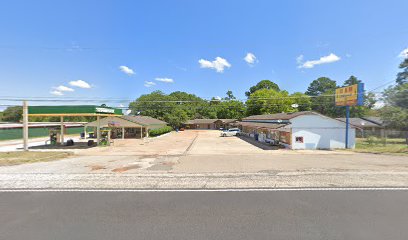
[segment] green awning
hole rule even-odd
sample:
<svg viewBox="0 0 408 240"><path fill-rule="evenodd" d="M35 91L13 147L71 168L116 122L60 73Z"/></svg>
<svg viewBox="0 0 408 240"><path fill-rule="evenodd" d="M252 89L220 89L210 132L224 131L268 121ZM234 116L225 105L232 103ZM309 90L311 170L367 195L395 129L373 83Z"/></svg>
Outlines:
<svg viewBox="0 0 408 240"><path fill-rule="evenodd" d="M122 110L117 108L108 107L104 105L100 106L90 105L66 105L62 106L28 106L28 115L33 116L102 116L123 115Z"/></svg>

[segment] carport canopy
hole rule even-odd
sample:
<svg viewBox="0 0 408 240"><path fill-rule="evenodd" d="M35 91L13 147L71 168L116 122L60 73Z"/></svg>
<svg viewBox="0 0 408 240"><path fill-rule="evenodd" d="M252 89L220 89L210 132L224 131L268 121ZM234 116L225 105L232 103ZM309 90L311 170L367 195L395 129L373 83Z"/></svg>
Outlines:
<svg viewBox="0 0 408 240"><path fill-rule="evenodd" d="M153 118L149 116L107 116L109 117L102 118L99 123L100 127L104 127L122 128L122 138L124 138L124 134L125 128L140 128L141 132L141 139L142 137L142 133L144 128L146 131L146 136L148 136L148 129L157 129L162 127L167 126L167 123L158 119ZM85 124L85 128L88 127L97 127L97 121L90 122Z"/></svg>
<svg viewBox="0 0 408 240"><path fill-rule="evenodd" d="M125 135L124 130L125 132L125 128L140 128L141 130L141 139L142 137L142 129L144 125L133 122L128 121L122 118L109 116L109 117L102 118L98 123L98 121L90 122L84 125L85 136L86 134L86 128L89 127L96 127L105 128L112 127L121 128L122 130L122 139L124 139Z"/></svg>
<svg viewBox="0 0 408 240"><path fill-rule="evenodd" d="M72 116L118 116L122 115L122 110L120 109L108 107L105 105L98 106L94 105L67 105L63 106L28 106L28 116L52 116L57 117Z"/></svg>
<svg viewBox="0 0 408 240"><path fill-rule="evenodd" d="M101 122L100 121L100 117L109 116L119 116L123 115L121 109L109 107L104 104L100 106L94 105L74 105L52 106L29 106L25 100L23 106L23 132L24 150L28 150L28 116L33 116L60 117L61 121L61 142L64 143L64 134L63 129L64 117L80 116L91 117L89 116L97 117L97 123ZM97 141L99 144L100 138L100 126L98 123L97 132Z"/></svg>

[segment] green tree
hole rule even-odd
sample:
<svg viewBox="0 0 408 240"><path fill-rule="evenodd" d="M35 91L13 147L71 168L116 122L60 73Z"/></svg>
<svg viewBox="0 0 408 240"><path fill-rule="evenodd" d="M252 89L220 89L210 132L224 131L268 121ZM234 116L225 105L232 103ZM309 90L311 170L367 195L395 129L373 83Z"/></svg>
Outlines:
<svg viewBox="0 0 408 240"><path fill-rule="evenodd" d="M336 81L330 79L326 77L321 77L312 81L306 91L305 94L312 97L311 102L311 109L325 115L336 117L338 110L335 105L334 100L334 95L336 87Z"/></svg>
<svg viewBox="0 0 408 240"><path fill-rule="evenodd" d="M2 120L8 122L18 122L22 120L23 108L20 106L12 106L14 107L9 107L7 108L3 111L3 115Z"/></svg>
<svg viewBox="0 0 408 240"><path fill-rule="evenodd" d="M264 89L272 89L279 92L280 90L279 86L275 83L269 80L263 80L259 82L254 86L250 87L249 91L248 91L244 94L248 97L253 93L257 91L257 90Z"/></svg>
<svg viewBox="0 0 408 240"><path fill-rule="evenodd" d="M199 107L198 108L196 113L194 117L192 118L197 119L216 119L217 117L217 106L214 106L214 104L212 101L210 104L206 103L207 104L203 104Z"/></svg>
<svg viewBox="0 0 408 240"><path fill-rule="evenodd" d="M194 118L198 111L205 105L206 105L206 101L197 96L193 94L186 93L186 92L177 91L172 93L168 95L170 100L173 101L179 101L181 102L176 102L175 107L177 107L177 109L181 109L186 112L187 115L189 119Z"/></svg>
<svg viewBox="0 0 408 240"><path fill-rule="evenodd" d="M297 104L298 105L297 109L299 110L297 111L310 111L312 108L312 101L310 97L300 92L296 92L289 96L292 98L293 104Z"/></svg>
<svg viewBox="0 0 408 240"><path fill-rule="evenodd" d="M164 116L168 113L170 113L176 105L176 102L170 102L174 99L160 91L154 91L151 93L142 95L137 99L129 104L129 108L134 113L140 112L141 115L150 116L157 119L164 120Z"/></svg>
<svg viewBox="0 0 408 240"><path fill-rule="evenodd" d="M277 91L273 89L260 89L251 94L249 98L246 103L247 107L247 114L250 115L268 114L284 112L295 112L299 110L291 106L294 104L294 99L289 97L289 93L286 91Z"/></svg>
<svg viewBox="0 0 408 240"><path fill-rule="evenodd" d="M408 83L404 83L396 86L387 88L383 93L384 107L380 109L380 113L382 118L389 127L402 130L407 131L406 136L406 142L408 145Z"/></svg>
<svg viewBox="0 0 408 240"><path fill-rule="evenodd" d="M181 123L182 123L189 119L200 118L216 118L217 114L216 107L212 105L212 102L208 102L200 98L193 94L179 91L168 94L168 95L160 91L155 91L149 94L144 94L129 104L129 108L135 113L140 112L141 115L150 116L167 122L174 127L179 127Z"/></svg>
<svg viewBox="0 0 408 240"><path fill-rule="evenodd" d="M178 128L182 126L181 125L189 119L189 118L185 110L178 108L177 108L172 111L173 112L168 113L164 116L164 120L171 126L174 128Z"/></svg>
<svg viewBox="0 0 408 240"><path fill-rule="evenodd" d="M308 90L304 93L307 95L312 96L319 96L329 91L334 91L336 88L336 81L329 79L331 78L324 77L320 77L312 82L307 89Z"/></svg>
<svg viewBox="0 0 408 240"><path fill-rule="evenodd" d="M362 83L362 81L358 79L358 78L352 75L353 76L348 77L350 78L348 79L343 83L343 87L352 85Z"/></svg>
<svg viewBox="0 0 408 240"><path fill-rule="evenodd" d="M325 115L332 117L339 117L344 116L341 114L342 108L340 107L335 106L335 99L334 95L335 93L335 89L331 89L317 96L312 99L312 108L313 110L322 114Z"/></svg>
<svg viewBox="0 0 408 240"><path fill-rule="evenodd" d="M236 99L231 90L228 90L226 94L228 96L224 99L228 100L231 100Z"/></svg>
<svg viewBox="0 0 408 240"><path fill-rule="evenodd" d="M408 83L408 58L405 58L401 64L399 66L400 70L401 69L403 70L397 74L397 78L396 80L397 84L401 85L407 83Z"/></svg>
<svg viewBox="0 0 408 240"><path fill-rule="evenodd" d="M222 119L241 119L244 115L245 111L245 107L244 103L236 99L233 94L230 90L226 93L227 96L222 100L224 101L215 101L213 105L214 106L216 106L217 116L217 118Z"/></svg>

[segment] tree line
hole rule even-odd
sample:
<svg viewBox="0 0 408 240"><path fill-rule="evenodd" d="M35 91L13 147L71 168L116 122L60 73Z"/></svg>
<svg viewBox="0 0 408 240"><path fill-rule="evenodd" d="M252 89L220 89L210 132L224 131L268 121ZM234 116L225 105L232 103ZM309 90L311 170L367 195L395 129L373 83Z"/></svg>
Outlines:
<svg viewBox="0 0 408 240"><path fill-rule="evenodd" d="M176 128L189 119L203 118L216 119L240 119L247 116L253 115L268 114L284 112L292 112L313 110L332 117L340 117L344 116L344 109L335 106L334 99L334 94L337 87L350 85L363 82L354 76L352 76L341 85L337 85L336 81L326 77L322 77L312 81L305 93L297 92L291 94L287 91L282 89L275 83L269 80L263 80L251 87L245 94L248 99L244 102L236 99L231 90L226 92L226 96L220 99L213 98L210 100L203 99L193 94L179 91L168 94L158 91L142 95L134 101L130 103L129 108L135 113L149 116L163 120ZM351 108L351 116L355 117L367 115L373 107L375 103L375 97L371 94L365 95L365 106Z"/></svg>
<svg viewBox="0 0 408 240"><path fill-rule="evenodd" d="M167 94L161 91L156 91L142 95L129 104L132 114L149 116L166 121L173 127L178 127L190 119L204 118L215 119L240 119L247 116L253 115L303 111L312 110L331 117L345 117L345 108L335 106L335 88L361 83L363 82L355 76L351 76L340 84L327 77L321 77L312 81L305 92L299 92L291 93L281 88L275 83L269 80L262 80L245 92L247 99L244 103L236 98L231 90L227 91L225 96L220 99L214 98L206 100L192 93L178 91ZM374 93L366 92L364 98L364 106L353 106L350 110L350 117L379 116L390 126L404 130L408 130L408 59L405 59L398 67L402 70L397 75L396 84L384 90L381 98L377 99ZM2 121L16 122L21 121L22 107L10 107L1 113ZM60 121L56 118L30 118L30 121ZM67 121L91 121L91 118L78 117L67 119ZM378 100L382 102L384 106L378 109L373 108Z"/></svg>

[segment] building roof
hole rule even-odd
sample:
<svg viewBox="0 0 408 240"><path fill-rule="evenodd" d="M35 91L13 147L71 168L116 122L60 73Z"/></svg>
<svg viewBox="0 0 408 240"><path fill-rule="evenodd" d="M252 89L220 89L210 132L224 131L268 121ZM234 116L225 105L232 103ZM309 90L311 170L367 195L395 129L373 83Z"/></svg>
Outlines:
<svg viewBox="0 0 408 240"><path fill-rule="evenodd" d="M188 124L211 124L216 122L217 121L221 121L223 123L229 123L237 121L237 119L192 119L194 120L189 120L185 123Z"/></svg>
<svg viewBox="0 0 408 240"><path fill-rule="evenodd" d="M362 119L364 119L368 121L372 122L376 124L383 125L385 124L383 120L379 117L362 117Z"/></svg>
<svg viewBox="0 0 408 240"><path fill-rule="evenodd" d="M139 127L147 127L150 129L160 128L162 126L168 124L165 122L151 117L145 116L111 116L104 118L100 119L100 126L103 127L124 127L128 128ZM84 126L91 127L97 127L97 121L92 122L88 123Z"/></svg>
<svg viewBox="0 0 408 240"><path fill-rule="evenodd" d="M224 123L231 123L237 121L237 119L217 119L223 122Z"/></svg>
<svg viewBox="0 0 408 240"><path fill-rule="evenodd" d="M192 119L194 120L189 120L185 123L188 124L209 124L213 123L219 119Z"/></svg>
<svg viewBox="0 0 408 240"><path fill-rule="evenodd" d="M250 116L246 118L243 118L242 121L261 122L274 122L278 124L285 124L290 123L289 119L290 120L299 116L308 115L315 115L320 116L326 118L332 119L336 121L345 122L339 119L333 118L332 118L316 112L310 111L301 111L303 112L286 113L268 114L260 115L256 115ZM350 123L351 126L359 128L359 126L354 124Z"/></svg>
<svg viewBox="0 0 408 240"><path fill-rule="evenodd" d="M303 112L285 113L268 114L260 115L255 115L244 118L241 120L289 120L298 116L303 115L320 115L320 114L310 111L301 111Z"/></svg>
<svg viewBox="0 0 408 240"><path fill-rule="evenodd" d="M381 124L375 123L371 121L369 121L363 118L349 118L349 120L350 124L360 128L373 127L380 128L384 127ZM335 118L338 120L343 121L341 122L346 122L346 118Z"/></svg>
<svg viewBox="0 0 408 240"><path fill-rule="evenodd" d="M126 120L132 122L147 126L156 125L166 125L167 123L158 119L147 116L118 116L118 117Z"/></svg>
<svg viewBox="0 0 408 240"><path fill-rule="evenodd" d="M238 125L240 125L244 127L248 127L261 128L276 129L287 125L289 124L282 124L268 123L250 122L238 122Z"/></svg>

